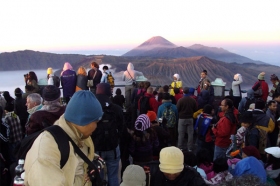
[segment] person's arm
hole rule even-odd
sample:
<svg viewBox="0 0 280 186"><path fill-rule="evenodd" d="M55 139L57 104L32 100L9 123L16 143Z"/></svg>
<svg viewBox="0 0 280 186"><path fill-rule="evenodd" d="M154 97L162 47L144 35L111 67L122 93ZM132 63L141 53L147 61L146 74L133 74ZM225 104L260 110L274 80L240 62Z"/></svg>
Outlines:
<svg viewBox="0 0 280 186"><path fill-rule="evenodd" d="M273 121L270 117L268 125L268 131L269 133L273 132L273 131L275 127L275 122L273 122Z"/></svg>
<svg viewBox="0 0 280 186"><path fill-rule="evenodd" d="M252 88L255 92L260 86L260 82L258 80L252 87Z"/></svg>

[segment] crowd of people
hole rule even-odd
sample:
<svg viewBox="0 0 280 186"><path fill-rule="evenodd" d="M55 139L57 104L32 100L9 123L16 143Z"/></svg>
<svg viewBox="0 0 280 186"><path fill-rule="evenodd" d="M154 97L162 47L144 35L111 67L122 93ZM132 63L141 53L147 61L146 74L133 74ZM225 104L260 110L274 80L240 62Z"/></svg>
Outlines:
<svg viewBox="0 0 280 186"><path fill-rule="evenodd" d="M243 81L241 73L234 75L229 95L221 99L219 107L214 104L214 89L207 75L207 70L202 71L197 85L193 87L185 87L180 75L175 73L170 84L154 88L149 81L136 81L143 73L135 70L133 64L129 63L122 79L125 83L125 95L118 87L113 97L113 85L109 83L108 76L113 77L107 65L103 67L102 73L97 62L91 62L89 71L80 66L76 73L67 61L59 77L54 74L52 68L47 69L47 85L42 88L38 85L36 74L32 71L25 75L25 93L19 87L14 90L15 98L5 91L1 97L0 108L1 117L0 138L1 146L0 151L1 185L10 185L13 181L13 172L12 168L18 161L17 153L18 147L24 139L38 133L37 137L25 158L25 174L24 179L25 185L120 185L124 186L141 185L177 186L224 185L245 184L250 185L280 185L280 86L278 77L274 74L270 77L273 86L270 90L264 79L266 73L262 72L258 75L258 80L247 93L247 97L242 97L241 86ZM63 167L61 167L62 151L51 133L45 129L56 124L70 137L86 157L78 155L74 146L70 144L69 156ZM94 169L84 158L96 163L99 169ZM103 184L97 181L99 177L103 180ZM65 102L61 103L61 96ZM272 99L267 101L269 95Z"/></svg>

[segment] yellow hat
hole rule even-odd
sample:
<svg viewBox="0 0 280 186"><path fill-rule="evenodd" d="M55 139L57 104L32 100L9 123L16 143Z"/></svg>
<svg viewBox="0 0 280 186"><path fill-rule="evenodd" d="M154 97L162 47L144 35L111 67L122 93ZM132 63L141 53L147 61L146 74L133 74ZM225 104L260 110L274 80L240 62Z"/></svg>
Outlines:
<svg viewBox="0 0 280 186"><path fill-rule="evenodd" d="M53 70L50 66L47 70L47 74L53 74Z"/></svg>
<svg viewBox="0 0 280 186"><path fill-rule="evenodd" d="M167 147L162 149L160 152L160 160L159 158L160 163L159 167L161 171L161 172L168 173L172 174L181 172L183 170L184 166L184 157L183 153L179 148L172 146L171 147Z"/></svg>

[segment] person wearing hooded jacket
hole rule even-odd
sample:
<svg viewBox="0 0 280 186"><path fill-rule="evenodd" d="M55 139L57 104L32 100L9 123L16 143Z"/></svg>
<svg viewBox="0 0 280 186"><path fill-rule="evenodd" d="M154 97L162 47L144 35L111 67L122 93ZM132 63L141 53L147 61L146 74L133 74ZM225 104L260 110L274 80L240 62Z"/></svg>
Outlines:
<svg viewBox="0 0 280 186"><path fill-rule="evenodd" d="M238 111L242 114L247 110L250 108L246 108L246 105L247 101L250 102L254 102L255 98L254 95L254 91L251 89L250 88L247 92L247 97L242 98L240 102L239 101Z"/></svg>
<svg viewBox="0 0 280 186"><path fill-rule="evenodd" d="M265 80L264 78L265 76L265 72L261 72L258 76L258 81L256 82L255 83L252 87L253 90L256 91L259 89L263 90L262 91L262 95L260 96L259 97L263 99L266 103L267 99L267 98L269 94L269 89L268 85Z"/></svg>
<svg viewBox="0 0 280 186"><path fill-rule="evenodd" d="M182 82L180 78L180 75L176 73L176 74L173 75L173 81L170 86L170 95L175 96L174 89L174 88L178 88L182 90L183 86Z"/></svg>
<svg viewBox="0 0 280 186"><path fill-rule="evenodd" d="M65 99L66 103L68 103L70 99L73 95L75 92L77 78L76 73L73 69L69 62L65 62L63 69L63 71L61 73L61 84L63 91L63 96Z"/></svg>
<svg viewBox="0 0 280 186"><path fill-rule="evenodd" d="M130 61L127 66L127 70L123 72L122 80L125 81L125 104L126 108L129 108L131 105L132 99L131 99L134 88L135 88L134 83L138 77L143 76L143 73L138 71L134 70L134 66Z"/></svg>

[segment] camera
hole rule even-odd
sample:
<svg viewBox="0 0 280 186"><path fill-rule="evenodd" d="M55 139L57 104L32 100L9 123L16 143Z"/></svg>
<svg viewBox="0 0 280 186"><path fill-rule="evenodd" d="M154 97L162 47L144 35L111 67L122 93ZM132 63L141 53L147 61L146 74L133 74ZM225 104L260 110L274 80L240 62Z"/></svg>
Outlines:
<svg viewBox="0 0 280 186"><path fill-rule="evenodd" d="M23 75L25 79L26 78L28 77L28 76L28 73Z"/></svg>

